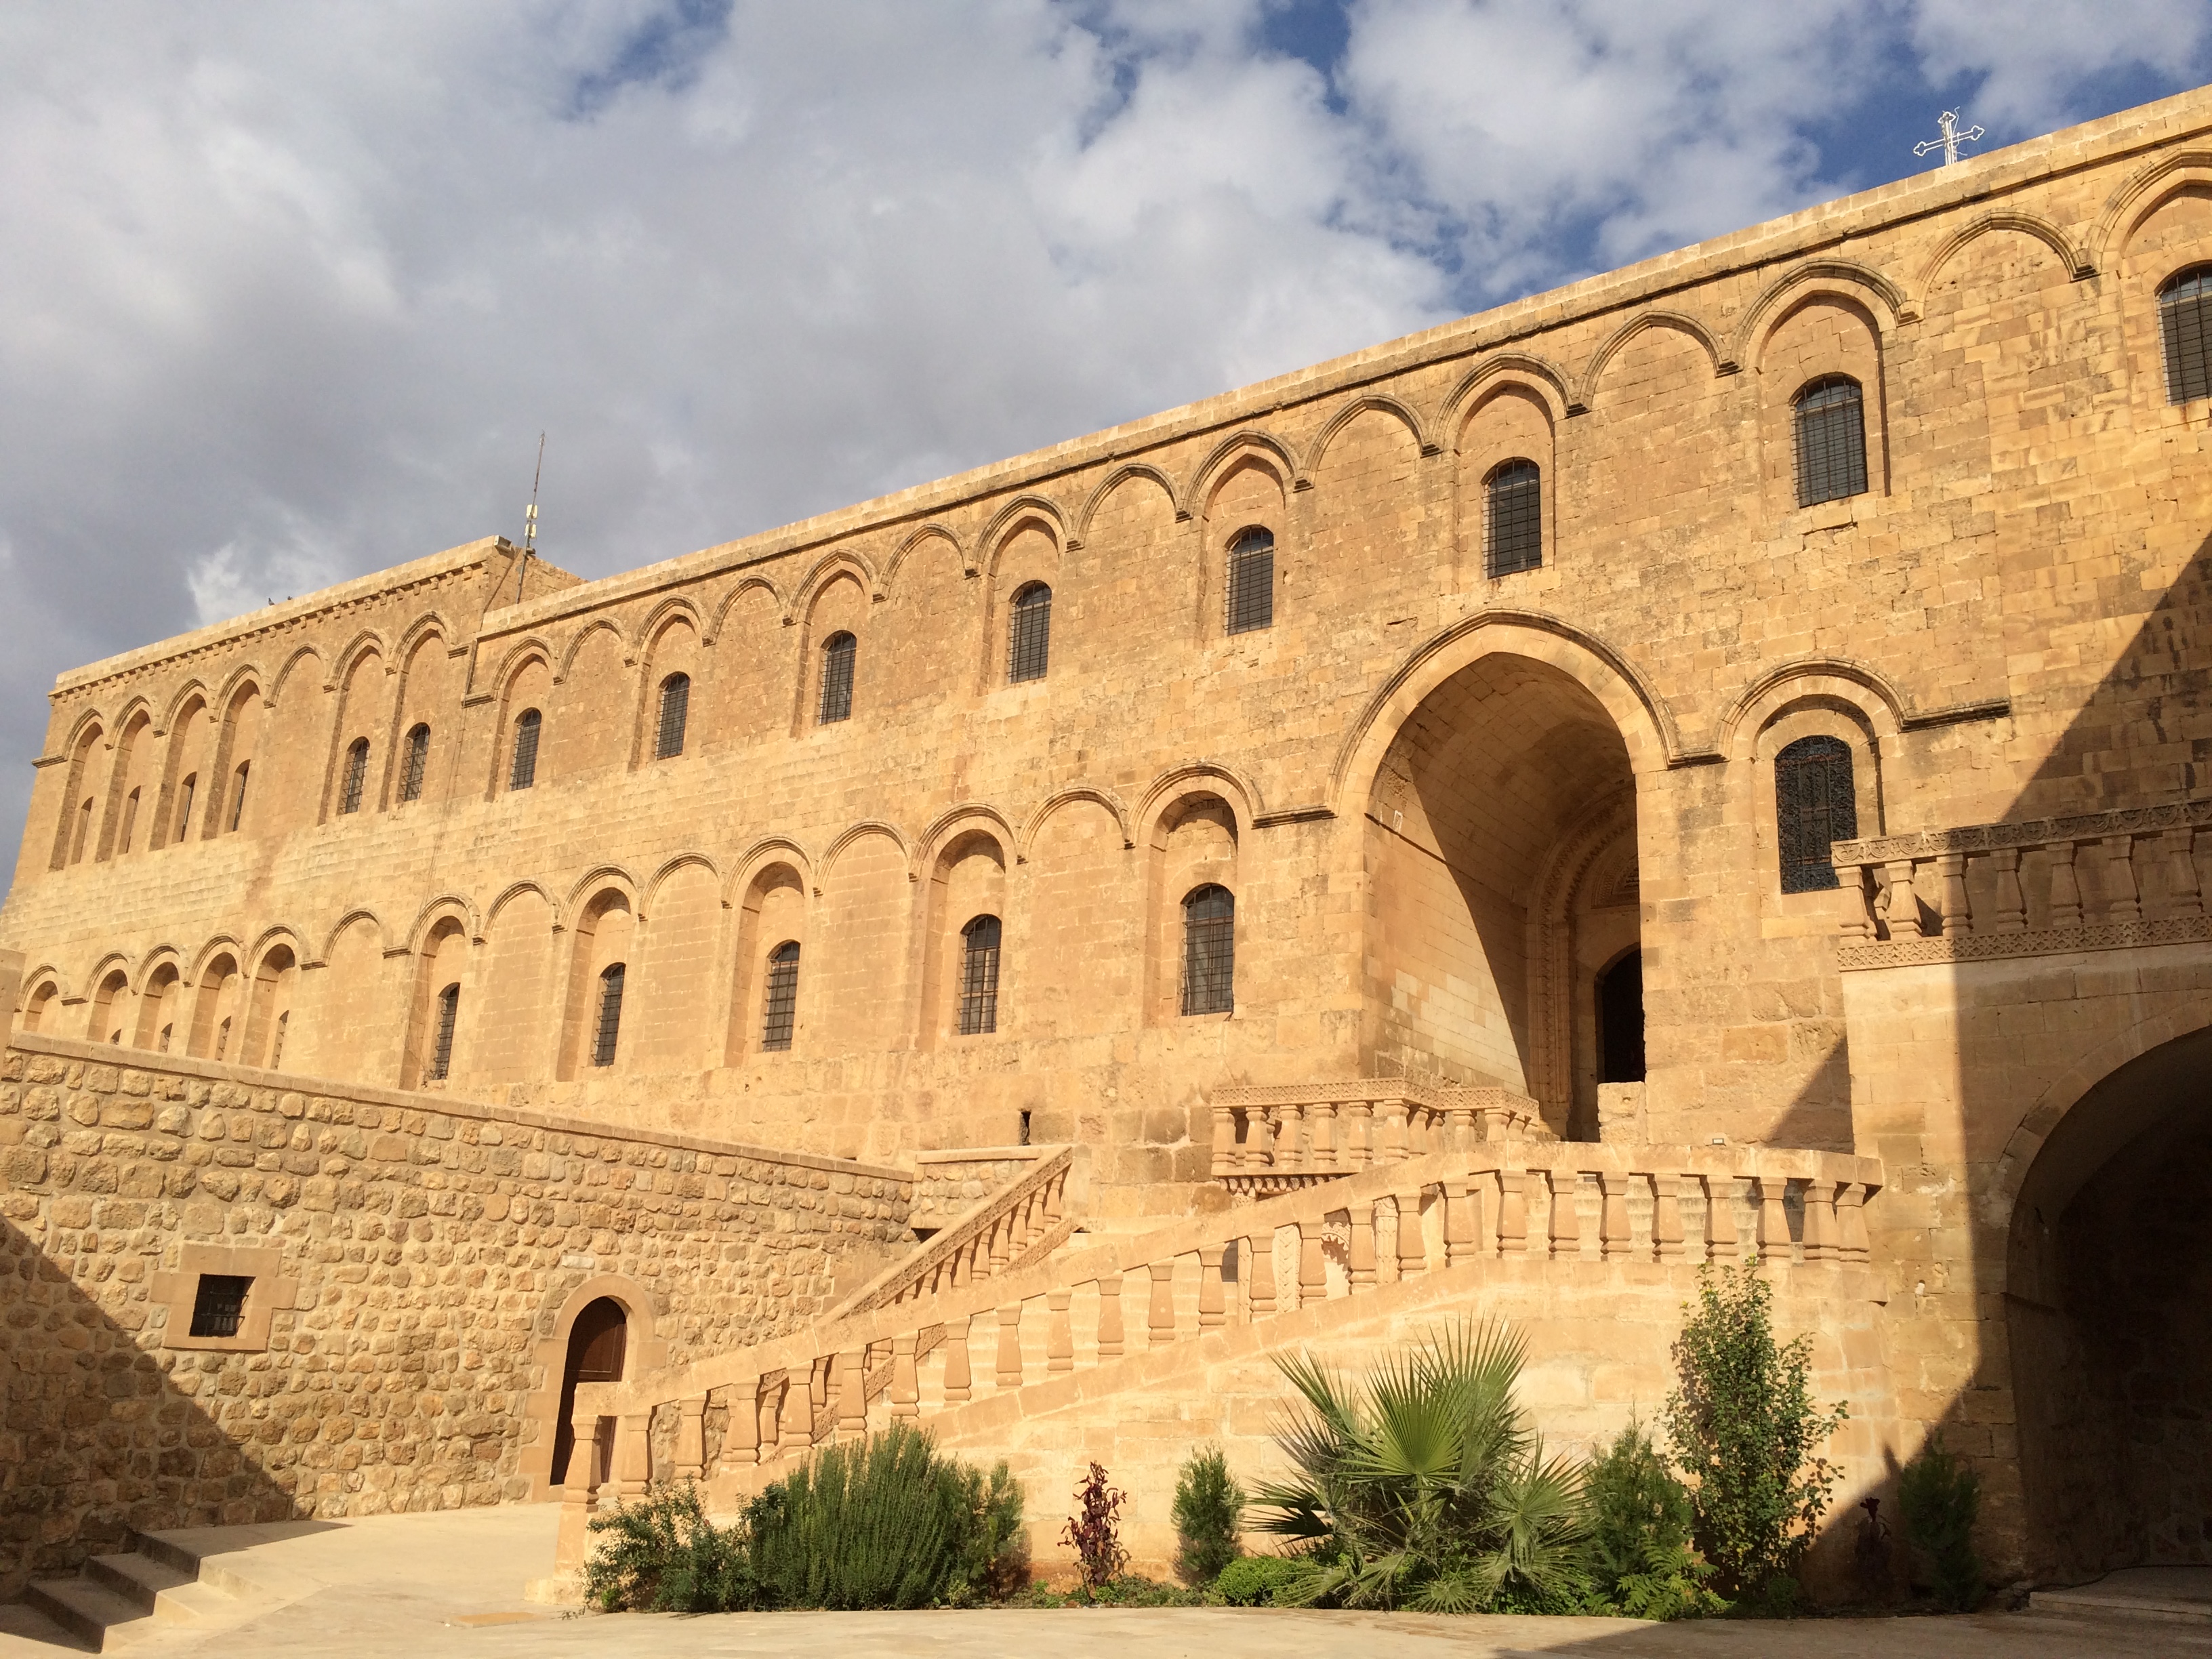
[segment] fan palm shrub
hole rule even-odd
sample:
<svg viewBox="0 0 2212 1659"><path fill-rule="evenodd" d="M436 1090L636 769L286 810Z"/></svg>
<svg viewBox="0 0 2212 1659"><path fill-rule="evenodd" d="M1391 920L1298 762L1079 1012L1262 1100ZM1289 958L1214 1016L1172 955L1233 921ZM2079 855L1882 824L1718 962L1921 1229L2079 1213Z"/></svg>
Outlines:
<svg viewBox="0 0 2212 1659"><path fill-rule="evenodd" d="M1273 1594L1278 1603L1443 1612L1572 1610L1585 1590L1580 1558L1584 1535L1579 1472L1568 1460L1545 1458L1540 1440L1514 1400L1525 1346L1498 1325L1461 1323L1431 1334L1353 1386L1303 1353L1275 1361L1304 1402L1276 1436L1296 1474L1258 1491L1259 1529L1292 1540L1298 1574Z"/></svg>

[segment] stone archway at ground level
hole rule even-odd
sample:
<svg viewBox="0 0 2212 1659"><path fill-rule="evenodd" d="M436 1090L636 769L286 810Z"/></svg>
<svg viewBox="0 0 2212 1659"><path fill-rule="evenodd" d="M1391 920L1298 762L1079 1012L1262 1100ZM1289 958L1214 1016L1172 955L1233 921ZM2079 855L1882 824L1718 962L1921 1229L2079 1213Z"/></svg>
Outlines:
<svg viewBox="0 0 2212 1659"><path fill-rule="evenodd" d="M543 1324L532 1356L538 1379L525 1408L526 1425L518 1473L529 1481L529 1498L557 1498L569 1452L569 1418L575 1385L579 1381L621 1380L665 1364L668 1340L658 1333L654 1299L641 1284L621 1275L600 1274L571 1287Z"/></svg>
<svg viewBox="0 0 2212 1659"><path fill-rule="evenodd" d="M2045 1583L2077 1582L2118 1566L2212 1563L2212 1230L2203 1221L2204 1174L2212 1157L2212 1029L2173 1039L2120 1066L2086 1092L2050 1133L2025 1176L2010 1220L2006 1299L2031 1571Z"/></svg>

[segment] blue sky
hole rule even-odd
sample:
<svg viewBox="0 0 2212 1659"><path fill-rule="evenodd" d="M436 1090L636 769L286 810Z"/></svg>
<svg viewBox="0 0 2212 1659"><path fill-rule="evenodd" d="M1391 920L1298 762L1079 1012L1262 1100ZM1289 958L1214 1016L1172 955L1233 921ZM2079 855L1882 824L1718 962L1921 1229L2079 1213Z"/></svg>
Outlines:
<svg viewBox="0 0 2212 1659"><path fill-rule="evenodd" d="M1996 147L2212 80L2212 8L2200 0L1795 0L1788 6L1701 0L997 0L921 6L902 0L327 0L317 5L35 0L0 12L0 603L18 642L0 661L0 845L14 848L55 673L76 664L494 532L518 535L539 430L548 433L542 541L550 557L588 576L612 573L1140 416L1905 174L1942 107L1962 106Z"/></svg>

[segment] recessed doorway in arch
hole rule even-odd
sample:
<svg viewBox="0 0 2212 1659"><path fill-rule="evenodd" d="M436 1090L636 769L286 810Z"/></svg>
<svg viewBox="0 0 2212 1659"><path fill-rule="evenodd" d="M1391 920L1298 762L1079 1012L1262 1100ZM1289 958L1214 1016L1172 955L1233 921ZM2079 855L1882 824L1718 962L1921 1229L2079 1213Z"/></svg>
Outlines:
<svg viewBox="0 0 2212 1659"><path fill-rule="evenodd" d="M566 1352L550 1476L553 1485L563 1485L574 1445L572 1422L576 1388L580 1382L618 1382L623 1378L627 1345L627 1313L622 1304L611 1297L600 1297L586 1304L571 1325ZM600 1447L611 1446L612 1437L604 1422L597 1441ZM603 1468L596 1472L602 1481L611 1471Z"/></svg>
<svg viewBox="0 0 2212 1659"><path fill-rule="evenodd" d="M1601 1084L1642 1083L1645 1076L1644 1021L1640 950L1629 949L1602 970L1596 980L1599 1080Z"/></svg>

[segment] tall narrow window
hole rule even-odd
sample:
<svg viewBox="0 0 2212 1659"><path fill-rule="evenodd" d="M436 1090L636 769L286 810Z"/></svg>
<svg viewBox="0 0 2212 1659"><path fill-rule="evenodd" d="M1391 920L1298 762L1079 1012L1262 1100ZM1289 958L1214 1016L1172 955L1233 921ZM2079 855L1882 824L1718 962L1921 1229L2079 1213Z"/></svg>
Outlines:
<svg viewBox="0 0 2212 1659"><path fill-rule="evenodd" d="M1868 489L1863 394L1858 383L1846 376L1832 375L1815 380L1801 390L1795 401L1796 499L1801 507L1863 494Z"/></svg>
<svg viewBox="0 0 2212 1659"><path fill-rule="evenodd" d="M1644 1082L1646 1074L1640 951L1632 949L1605 969L1598 977L1596 988L1600 1083Z"/></svg>
<svg viewBox="0 0 2212 1659"><path fill-rule="evenodd" d="M850 632L841 632L832 635L823 646L817 724L835 723L849 718L852 711L856 639Z"/></svg>
<svg viewBox="0 0 2212 1659"><path fill-rule="evenodd" d="M1015 593L1011 609L1009 635L1008 679L1011 684L1043 678L1048 672L1052 596L1050 586L1040 582L1029 584Z"/></svg>
<svg viewBox="0 0 2212 1659"><path fill-rule="evenodd" d="M678 673L669 676L661 684L659 706L655 757L662 760L680 756L684 750L688 710L690 680L686 674Z"/></svg>
<svg viewBox="0 0 2212 1659"><path fill-rule="evenodd" d="M1273 537L1265 528L1251 527L1238 533L1230 549L1226 586L1226 632L1233 634L1265 629L1272 626L1273 599Z"/></svg>
<svg viewBox="0 0 2212 1659"><path fill-rule="evenodd" d="M1775 762L1777 816L1782 889L1785 893L1832 889L1838 885L1830 857L1832 842L1857 836L1851 750L1844 741L1830 736L1813 736L1794 741L1781 750Z"/></svg>
<svg viewBox="0 0 2212 1659"><path fill-rule="evenodd" d="M131 848L140 800L141 790L134 787L126 797L117 850L118 856L128 853Z"/></svg>
<svg viewBox="0 0 2212 1659"><path fill-rule="evenodd" d="M185 775L179 786L179 801L176 817L173 841L180 842L190 839L191 823L196 791L197 777L196 774Z"/></svg>
<svg viewBox="0 0 2212 1659"><path fill-rule="evenodd" d="M626 965L616 963L601 973L591 1062L598 1067L612 1066L616 1055L622 1012Z"/></svg>
<svg viewBox="0 0 2212 1659"><path fill-rule="evenodd" d="M995 1032L1002 926L997 917L986 915L974 918L962 930L963 952L958 1031L964 1036Z"/></svg>
<svg viewBox="0 0 2212 1659"><path fill-rule="evenodd" d="M227 1016L218 1025L216 1036L214 1057L218 1062L226 1059L228 1045L232 1026L232 1019Z"/></svg>
<svg viewBox="0 0 2212 1659"><path fill-rule="evenodd" d="M460 988L456 982L439 992L436 1000L436 1020L432 1054L424 1072L426 1080L444 1080L449 1074Z"/></svg>
<svg viewBox="0 0 2212 1659"><path fill-rule="evenodd" d="M369 750L368 738L358 738L349 746L342 784L339 810L342 814L356 813L361 807L364 790Z"/></svg>
<svg viewBox="0 0 2212 1659"><path fill-rule="evenodd" d="M784 1051L793 1048L800 948L797 941L785 941L769 954L764 999L762 1045L763 1050Z"/></svg>
<svg viewBox="0 0 2212 1659"><path fill-rule="evenodd" d="M2179 273L2162 286L2157 297L2169 401L2177 404L2212 396L2212 265L2200 265Z"/></svg>
<svg viewBox="0 0 2212 1659"><path fill-rule="evenodd" d="M1503 462L1491 471L1485 481L1486 561L1487 574L1492 578L1541 567L1542 556L1540 469L1531 460L1517 458Z"/></svg>
<svg viewBox="0 0 2212 1659"><path fill-rule="evenodd" d="M273 1070L281 1068L289 1015L289 1010L279 1014L275 1024L269 1066ZM164 1047L166 1048L166 1028L164 1028Z"/></svg>
<svg viewBox="0 0 2212 1659"><path fill-rule="evenodd" d="M523 712L516 720L509 786L511 790L528 789L533 786L542 723L542 713L534 708Z"/></svg>
<svg viewBox="0 0 2212 1659"><path fill-rule="evenodd" d="M418 724L407 733L399 798L402 802L413 802L422 798L430 743L430 730L427 724Z"/></svg>
<svg viewBox="0 0 2212 1659"><path fill-rule="evenodd" d="M1218 884L1206 884L1193 890L1183 901L1184 936L1182 1013L1192 1015L1232 1012L1234 1002L1234 898L1228 890Z"/></svg>
<svg viewBox="0 0 2212 1659"><path fill-rule="evenodd" d="M233 832L240 827L245 803L251 763L241 763L235 771L232 803L228 828Z"/></svg>
<svg viewBox="0 0 2212 1659"><path fill-rule="evenodd" d="M157 1052L164 1054L169 1053L173 1030L173 1024L165 1024L160 1030L157 1043Z"/></svg>
<svg viewBox="0 0 2212 1659"><path fill-rule="evenodd" d="M82 803L77 814L77 820L73 838L70 861L73 865L82 860L89 842L94 811L94 799L88 796Z"/></svg>

